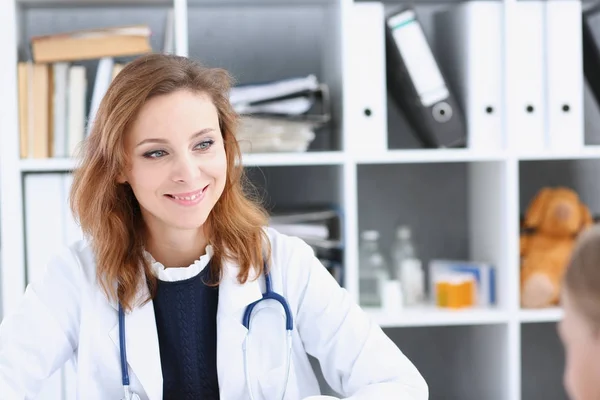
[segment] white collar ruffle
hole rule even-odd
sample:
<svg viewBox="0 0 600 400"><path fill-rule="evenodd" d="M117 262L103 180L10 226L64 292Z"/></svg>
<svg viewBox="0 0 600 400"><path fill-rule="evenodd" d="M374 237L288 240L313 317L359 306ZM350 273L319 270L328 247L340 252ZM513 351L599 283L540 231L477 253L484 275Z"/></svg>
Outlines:
<svg viewBox="0 0 600 400"><path fill-rule="evenodd" d="M163 264L155 260L153 256L149 252L145 251L145 255L151 264L151 269L154 274L159 280L171 282L185 280L193 277L199 274L208 264L213 254L213 249L211 245L208 245L204 254L187 267L171 268L165 268Z"/></svg>

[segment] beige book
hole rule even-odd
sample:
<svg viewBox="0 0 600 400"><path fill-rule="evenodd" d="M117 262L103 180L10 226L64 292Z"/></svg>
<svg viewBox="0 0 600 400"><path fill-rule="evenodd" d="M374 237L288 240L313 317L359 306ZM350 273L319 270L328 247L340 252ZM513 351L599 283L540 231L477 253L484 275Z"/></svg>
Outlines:
<svg viewBox="0 0 600 400"><path fill-rule="evenodd" d="M30 128L29 119L30 112L29 101L31 97L29 94L30 87L29 83L31 78L30 71L31 63L23 62L19 62L17 67L18 87L19 127L20 149L20 157L24 159L30 157L29 145L30 143L29 138L30 134L29 132Z"/></svg>
<svg viewBox="0 0 600 400"><path fill-rule="evenodd" d="M33 158L48 158L50 154L49 152L50 144L50 112L51 108L50 95L50 87L51 83L50 76L50 66L47 64L39 64L33 63L33 82L32 86L33 104L32 116L33 124Z"/></svg>
<svg viewBox="0 0 600 400"><path fill-rule="evenodd" d="M36 63L73 61L135 55L151 52L150 37L150 28L145 25L132 25L109 28L75 31L52 35L36 36L31 39L31 46L33 54L33 58Z"/></svg>

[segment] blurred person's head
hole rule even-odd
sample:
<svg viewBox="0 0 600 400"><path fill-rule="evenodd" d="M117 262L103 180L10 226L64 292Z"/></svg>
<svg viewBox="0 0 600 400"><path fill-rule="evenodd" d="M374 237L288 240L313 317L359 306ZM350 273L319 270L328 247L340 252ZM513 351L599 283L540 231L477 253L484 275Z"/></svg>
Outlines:
<svg viewBox="0 0 600 400"><path fill-rule="evenodd" d="M577 241L564 277L561 302L564 312L564 316L558 327L560 337L565 348L566 362L564 373L564 382L565 388L571 400L595 400L600 399L600 227L594 226L581 234Z"/></svg>
<svg viewBox="0 0 600 400"><path fill-rule="evenodd" d="M139 57L125 66L112 82L100 105L89 136L84 143L81 164L74 172L71 201L84 233L89 237L96 256L98 278L110 298L117 297L125 309L130 309L138 288L140 265L144 265L151 292L155 287L155 280L144 252L147 243L168 233L169 237L198 239L212 246L211 271L216 280L222 276L222 262L224 258L232 259L240 266L238 278L241 283L245 282L251 269L262 271L263 261L270 251L264 248L267 241L264 229L268 216L261 206L247 197L243 186L244 176L240 150L235 136L239 119L228 99L232 80L225 70L207 67L187 58L162 54L150 54Z"/></svg>

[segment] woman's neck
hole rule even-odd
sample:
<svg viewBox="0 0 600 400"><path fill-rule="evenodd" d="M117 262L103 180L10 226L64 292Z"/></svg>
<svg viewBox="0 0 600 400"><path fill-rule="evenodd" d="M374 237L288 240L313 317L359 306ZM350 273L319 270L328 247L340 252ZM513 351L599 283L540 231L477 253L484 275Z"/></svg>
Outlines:
<svg viewBox="0 0 600 400"><path fill-rule="evenodd" d="M202 228L195 230L175 230L171 231L167 230L159 233L150 234L146 244L146 249L156 261L160 262L165 268L182 267L187 267L191 265L205 253L207 244L207 240Z"/></svg>

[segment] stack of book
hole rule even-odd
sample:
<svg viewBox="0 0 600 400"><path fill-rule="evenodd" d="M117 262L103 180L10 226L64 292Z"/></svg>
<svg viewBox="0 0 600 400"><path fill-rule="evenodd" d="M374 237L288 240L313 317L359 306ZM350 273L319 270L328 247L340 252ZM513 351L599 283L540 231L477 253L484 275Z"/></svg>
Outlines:
<svg viewBox="0 0 600 400"><path fill-rule="evenodd" d="M31 50L31 59L18 63L18 90L21 158L34 158L39 159L55 157L61 158L73 156L79 143L84 139L101 101L112 80L124 65L115 61L115 57L132 56L150 52L151 48L149 40L151 33L149 27L144 25L136 25L99 29L94 29L33 37L30 44ZM88 107L88 86L86 66L81 63L87 60L98 60L91 102Z"/></svg>
<svg viewBox="0 0 600 400"><path fill-rule="evenodd" d="M270 82L241 85L233 88L230 95L230 100L234 109L242 116L237 136L241 149L244 153L271 152L305 152L315 137L317 129L330 120L329 103L329 94L327 85L320 83L314 75L304 77L297 77ZM319 104L321 109L314 113Z"/></svg>

